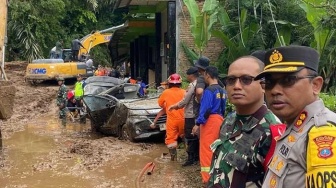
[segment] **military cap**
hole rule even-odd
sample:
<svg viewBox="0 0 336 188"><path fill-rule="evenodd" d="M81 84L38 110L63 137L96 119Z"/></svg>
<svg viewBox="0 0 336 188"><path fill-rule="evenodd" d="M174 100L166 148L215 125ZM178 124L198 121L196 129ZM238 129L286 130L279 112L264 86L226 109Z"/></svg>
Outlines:
<svg viewBox="0 0 336 188"><path fill-rule="evenodd" d="M186 72L187 75L191 75L197 73L198 72L198 68L196 67L190 67Z"/></svg>
<svg viewBox="0 0 336 188"><path fill-rule="evenodd" d="M57 81L64 81L64 78L63 77L59 77L58 76Z"/></svg>
<svg viewBox="0 0 336 188"><path fill-rule="evenodd" d="M265 52L265 61L264 59L265 66L264 71L258 75L255 79L256 80L263 78L266 75L274 72L281 73L287 73L298 72L304 68L308 68L317 72L318 70L319 56L318 52L314 49L309 47L303 46L288 46L282 47L274 48Z"/></svg>
<svg viewBox="0 0 336 188"><path fill-rule="evenodd" d="M204 56L201 57L197 60L194 61L194 64L195 66L204 70L209 66L210 62L209 58L208 58Z"/></svg>
<svg viewBox="0 0 336 188"><path fill-rule="evenodd" d="M262 50L259 50L255 51L250 55L256 57L257 58L261 61L264 62L265 60L265 55L266 51Z"/></svg>

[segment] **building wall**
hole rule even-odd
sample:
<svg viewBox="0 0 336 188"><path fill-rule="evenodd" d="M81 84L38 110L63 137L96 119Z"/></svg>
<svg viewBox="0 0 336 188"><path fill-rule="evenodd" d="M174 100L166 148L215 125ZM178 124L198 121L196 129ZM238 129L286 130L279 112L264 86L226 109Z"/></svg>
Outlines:
<svg viewBox="0 0 336 188"><path fill-rule="evenodd" d="M176 59L177 67L179 73L184 74L186 70L190 67L190 64L181 46L180 42L183 42L188 46L196 50L196 47L195 47L193 38L191 34L190 27L190 18L187 7L184 5L182 0L178 1L177 2L177 21L178 25L177 30L177 55ZM216 38L212 37L203 53L204 56L206 56L213 62L217 61L218 57L224 46L224 45L221 39ZM202 7L203 2L199 2L199 6ZM182 9L181 7L182 4Z"/></svg>

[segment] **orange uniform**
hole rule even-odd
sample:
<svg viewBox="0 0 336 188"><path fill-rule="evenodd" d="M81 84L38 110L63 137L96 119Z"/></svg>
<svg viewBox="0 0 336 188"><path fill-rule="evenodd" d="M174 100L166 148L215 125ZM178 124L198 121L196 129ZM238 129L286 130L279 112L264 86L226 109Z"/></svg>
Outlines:
<svg viewBox="0 0 336 188"><path fill-rule="evenodd" d="M166 128L166 135L165 144L166 144L168 148L176 148L177 146L177 140L179 136L183 135L184 131L184 109L175 110L169 111L168 109L170 106L175 104L182 100L184 96L186 91L178 87L173 87L163 91L163 92L159 98L158 101L159 106L165 109L167 115Z"/></svg>

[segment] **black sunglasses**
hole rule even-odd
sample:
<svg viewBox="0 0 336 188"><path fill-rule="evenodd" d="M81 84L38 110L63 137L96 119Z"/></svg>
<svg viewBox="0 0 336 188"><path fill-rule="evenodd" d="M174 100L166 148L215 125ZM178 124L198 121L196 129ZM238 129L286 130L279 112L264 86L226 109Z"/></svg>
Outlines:
<svg viewBox="0 0 336 188"><path fill-rule="evenodd" d="M224 82L226 86L227 85L231 86L235 84L238 78L240 82L240 84L245 85L249 85L253 82L255 77L247 75L243 75L239 77L233 76L228 76L224 78Z"/></svg>
<svg viewBox="0 0 336 188"><path fill-rule="evenodd" d="M298 80L309 78L313 78L318 77L314 75L300 76L294 75L290 75L285 77L284 77L280 79L274 79L266 77L264 82L263 82L265 85L265 89L269 90L273 88L278 83L280 86L285 87L290 87L294 85Z"/></svg>

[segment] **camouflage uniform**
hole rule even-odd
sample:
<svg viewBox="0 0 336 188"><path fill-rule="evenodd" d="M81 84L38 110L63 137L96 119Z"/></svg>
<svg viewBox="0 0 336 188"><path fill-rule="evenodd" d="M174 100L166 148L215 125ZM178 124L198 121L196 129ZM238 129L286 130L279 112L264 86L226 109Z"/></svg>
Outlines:
<svg viewBox="0 0 336 188"><path fill-rule="evenodd" d="M66 122L66 114L67 98L67 89L65 85L63 83L59 88L57 96L57 105L59 108L59 118L62 119L62 124L65 124Z"/></svg>
<svg viewBox="0 0 336 188"><path fill-rule="evenodd" d="M211 146L211 148L214 153L210 170L210 178L208 187L222 187L226 188L245 187L251 188L260 187L265 173L263 167L263 163L271 144L272 140L270 133L270 124L278 124L280 121L273 113L268 110L267 111L260 121L251 116L241 116L234 113L228 115L221 127L220 134L220 138L215 141ZM232 128L230 131L228 127Z"/></svg>

